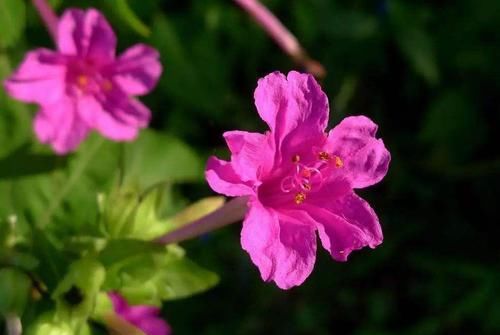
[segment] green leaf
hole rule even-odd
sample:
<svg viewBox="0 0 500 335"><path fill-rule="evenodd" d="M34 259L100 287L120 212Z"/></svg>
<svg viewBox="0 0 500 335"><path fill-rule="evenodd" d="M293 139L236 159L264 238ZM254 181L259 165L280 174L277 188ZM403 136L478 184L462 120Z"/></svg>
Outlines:
<svg viewBox="0 0 500 335"><path fill-rule="evenodd" d="M76 335L69 323L56 318L52 312L47 312L39 317L33 324L29 326L27 333L29 335Z"/></svg>
<svg viewBox="0 0 500 335"><path fill-rule="evenodd" d="M107 267L133 257L143 254L149 254L155 252L164 252L165 247L150 241L144 241L132 239L114 239L109 241L99 254L99 259L102 264Z"/></svg>
<svg viewBox="0 0 500 335"><path fill-rule="evenodd" d="M219 279L216 274L201 267L184 257L184 251L178 246L170 245L161 252L150 253L133 256L109 267L108 275L104 286L106 290L117 290L122 294L133 304L143 304L160 305L162 300L169 300L183 298L206 290L217 284Z"/></svg>
<svg viewBox="0 0 500 335"><path fill-rule="evenodd" d="M126 0L116 0L112 2L112 8L121 19L133 30L137 33L147 38L151 33L150 29L142 22L134 12Z"/></svg>
<svg viewBox="0 0 500 335"><path fill-rule="evenodd" d="M31 289L31 279L24 273L12 267L0 268L0 316L5 315L10 313L18 315L22 315L28 300Z"/></svg>
<svg viewBox="0 0 500 335"><path fill-rule="evenodd" d="M415 17L414 9L409 5L403 2L394 0L389 2L389 12L392 25L396 40L402 52L416 73L423 77L429 84L434 85L439 81L439 72L434 48L432 39L430 35L425 29L422 23L418 21Z"/></svg>
<svg viewBox="0 0 500 335"><path fill-rule="evenodd" d="M166 134L159 133L149 130L144 130L136 141L130 144L125 147L125 178L124 183L138 184L140 189L145 189L157 183L166 181L171 182L184 182L201 180L203 176L203 164L195 152L185 144L179 140Z"/></svg>
<svg viewBox="0 0 500 335"><path fill-rule="evenodd" d="M4 48L12 46L17 42L21 35L24 29L25 25L25 2L17 0L2 0L0 3L0 22L2 22L2 27L0 30L0 48Z"/></svg>

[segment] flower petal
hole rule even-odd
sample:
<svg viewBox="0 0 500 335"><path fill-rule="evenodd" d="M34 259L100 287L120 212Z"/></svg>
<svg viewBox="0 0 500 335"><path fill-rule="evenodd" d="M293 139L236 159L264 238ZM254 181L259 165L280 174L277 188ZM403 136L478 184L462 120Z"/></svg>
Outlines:
<svg viewBox="0 0 500 335"><path fill-rule="evenodd" d="M220 160L215 157L210 157L208 160L205 172L206 179L209 185L215 192L223 194L227 196L241 196L254 194L254 191L249 183L244 182L240 176L235 172L231 163L226 161Z"/></svg>
<svg viewBox="0 0 500 335"><path fill-rule="evenodd" d="M56 53L46 49L37 49L27 53L21 64L14 74L5 81L5 89L9 95L19 100L26 102L42 104L51 104L60 99L64 93L65 85L65 76L66 70L64 58Z"/></svg>
<svg viewBox="0 0 500 335"><path fill-rule="evenodd" d="M104 16L98 10L90 8L86 11L78 9L69 9L64 12L59 22L57 37L57 43L58 49L61 53L71 55L76 55L89 58L100 63L107 63L115 58L116 41L116 37L111 27Z"/></svg>
<svg viewBox="0 0 500 335"><path fill-rule="evenodd" d="M134 324L147 335L168 335L172 333L170 326L164 320L159 317L151 318L145 318Z"/></svg>
<svg viewBox="0 0 500 335"><path fill-rule="evenodd" d="M329 133L327 141L327 150L337 155L342 159L344 167L345 175L350 181L353 188L363 188L374 184L378 182L386 175L390 160L390 154L386 148L382 140L374 137L378 126L365 116L354 116L346 118Z"/></svg>
<svg viewBox="0 0 500 335"><path fill-rule="evenodd" d="M272 148L272 144L268 135L266 134L254 133L242 131L228 131L223 135L231 152L231 164L239 176L246 181L252 181L261 180L261 177L266 175L272 167L273 163L274 150Z"/></svg>
<svg viewBox="0 0 500 335"><path fill-rule="evenodd" d="M260 116L267 123L274 134L278 149L288 136L285 146L290 147L297 143L292 142L302 141L307 138L322 136L327 124L329 111L328 100L321 88L315 80L313 76L292 71L286 77L277 71L259 80L258 85L254 93L255 103Z"/></svg>
<svg viewBox="0 0 500 335"><path fill-rule="evenodd" d="M259 268L262 279L266 281L274 280L281 289L287 289L302 284L312 271L315 262L316 248L316 238L313 225L299 221L302 216L298 210L291 216L264 208L254 200L244 221L241 236L242 248L248 252L254 264Z"/></svg>
<svg viewBox="0 0 500 335"><path fill-rule="evenodd" d="M37 136L42 143L49 143L58 154L65 154L75 149L83 139L85 139L90 130L84 122L78 115L75 109L75 102L66 97L57 103L47 106L43 106L36 116L34 122L34 129Z"/></svg>
<svg viewBox="0 0 500 335"><path fill-rule="evenodd" d="M341 261L346 261L348 256L353 250L357 250L367 246L374 248L382 243L383 237L378 218L374 211L363 199L352 193L334 201L329 209L309 205L305 205L310 216L316 221L319 234L323 247L329 251L334 259Z"/></svg>
<svg viewBox="0 0 500 335"><path fill-rule="evenodd" d="M137 44L126 50L123 54L119 56L116 62L113 66L113 79L121 88L125 92L130 95L142 95L147 93L153 89L157 82L162 72L162 67L159 58L160 56L157 50L146 45L142 44Z"/></svg>
<svg viewBox="0 0 500 335"><path fill-rule="evenodd" d="M78 113L87 123L90 127L94 128L105 137L118 141L134 140L137 136L139 128L137 122L126 122L130 120L124 118L124 116L131 116L134 114L139 114L142 112L135 109L136 105L122 103L121 106L99 101L97 98L92 95L84 95L77 98L78 108Z"/></svg>

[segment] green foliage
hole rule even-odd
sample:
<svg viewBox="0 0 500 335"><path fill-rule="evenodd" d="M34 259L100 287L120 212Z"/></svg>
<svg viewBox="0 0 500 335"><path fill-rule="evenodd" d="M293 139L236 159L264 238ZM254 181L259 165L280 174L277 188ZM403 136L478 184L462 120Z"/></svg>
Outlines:
<svg viewBox="0 0 500 335"><path fill-rule="evenodd" d="M219 207L221 199L195 204L212 193L203 181L203 165L209 154L225 155L222 132L230 129L263 130L252 100L257 79L270 71L298 69L261 28L231 1L159 1L50 0L60 13L67 7L94 7L104 11L117 33L120 51L139 41L159 49L165 73L153 94L140 98L153 110L153 123L135 142L112 143L93 133L74 154L59 158L33 137L32 120L37 107L13 101L0 87L0 273L7 271L17 279L10 286L0 279L0 305L26 297L28 273L31 293L21 318L29 335L63 335L76 333L61 296L71 290L70 283L85 286L95 303L76 308L82 334L99 334L104 331L81 319L103 320L98 317L111 309L105 292L116 288L133 303L165 303L162 310L176 334L387 334L496 334L500 332L500 274L497 245L500 156L496 136L500 122L498 86L500 31L500 2L496 0L466 0L430 2L408 1L271 0L262 2L278 15L312 57L320 61L329 72L321 85L330 98L332 126L345 115L368 115L380 126L379 133L392 153L390 172L381 184L361 193L377 211L386 237L380 248L356 252L346 264L335 263L318 247L317 266L307 283L286 293L262 282L258 272L240 246L238 225L179 246L162 246L148 242ZM17 66L27 50L53 45L29 1L0 0L0 80L4 80ZM193 263L184 254L184 248L190 258L221 274L222 285L200 297L178 300L216 285L217 275ZM82 279L97 274L102 280L79 283L78 272Z"/></svg>
<svg viewBox="0 0 500 335"><path fill-rule="evenodd" d="M31 280L26 274L14 268L0 268L0 315L4 316L8 314L12 314L19 315L23 313L26 306L31 288Z"/></svg>
<svg viewBox="0 0 500 335"><path fill-rule="evenodd" d="M23 32L25 25L25 12L26 10L24 1L8 0L3 0L0 4L0 22L2 22L2 28L0 31L0 48L4 48L13 46L20 38Z"/></svg>
<svg viewBox="0 0 500 335"><path fill-rule="evenodd" d="M159 305L162 300L169 300L183 298L206 290L217 284L219 276L202 268L186 258L182 249L175 246L170 246L161 250L153 250L149 247L142 249L136 248L123 259L115 258L115 262L109 266L108 276L104 285L106 290L114 290L120 288L120 292L132 303L141 304ZM124 242L114 244L114 249L122 249L130 244L125 240Z"/></svg>

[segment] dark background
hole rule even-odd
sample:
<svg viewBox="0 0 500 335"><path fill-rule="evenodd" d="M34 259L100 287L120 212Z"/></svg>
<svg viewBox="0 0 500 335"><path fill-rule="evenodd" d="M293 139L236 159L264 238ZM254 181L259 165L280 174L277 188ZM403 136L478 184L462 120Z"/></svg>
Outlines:
<svg viewBox="0 0 500 335"><path fill-rule="evenodd" d="M164 315L177 334L364 334L377 335L400 334L500 334L499 194L500 156L498 148L500 55L500 0L398 1L273 0L264 2L294 33L311 56L321 62L328 72L321 85L329 97L331 106L331 127L347 115L367 115L380 125L379 134L393 155L389 173L380 184L359 192L377 210L386 238L380 248L355 252L347 263L333 262L324 250L318 250L318 261L313 273L303 286L286 291L262 282L257 270L239 244L239 224L185 244L191 258L222 275L220 285L207 293L164 305ZM151 44L161 51L164 74L158 88L144 99L154 112L153 126L182 138L202 156L226 154L221 133L229 129L264 130L253 104L253 91L259 78L272 71L299 69L248 16L231 1L215 0L191 1L132 0L128 3L151 31L150 37L142 37L121 21L114 9L113 1L58 1L60 8L72 6L87 7L91 5L103 10L117 31L121 49L139 40ZM49 45L49 40L32 9L27 34L31 45ZM205 183L182 185L180 189L191 200L212 194Z"/></svg>

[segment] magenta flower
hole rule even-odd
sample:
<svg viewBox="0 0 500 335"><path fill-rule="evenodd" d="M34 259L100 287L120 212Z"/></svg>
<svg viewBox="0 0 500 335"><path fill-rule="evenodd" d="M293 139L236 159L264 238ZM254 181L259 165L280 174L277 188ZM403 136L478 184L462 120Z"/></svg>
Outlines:
<svg viewBox="0 0 500 335"><path fill-rule="evenodd" d="M57 153L63 154L73 150L88 134L91 129L95 129L105 137L118 141L133 140L137 135L139 129L147 126L151 117L149 109L133 96L144 95L153 89L162 71L158 52L151 47L141 44L134 45L119 56L115 56L116 36L103 15L95 9L84 10L70 9L65 11L58 23L56 44L58 50L38 49L28 52L20 66L5 83L6 92L20 101L41 105L34 122L34 129L38 138L41 142L50 144Z"/></svg>
<svg viewBox="0 0 500 335"><path fill-rule="evenodd" d="M119 294L114 292L108 294L112 302L115 313L129 323L141 330L147 335L168 335L172 333L170 326L162 319L158 316L160 313L160 308L147 305L140 305L130 306L124 298Z"/></svg>
<svg viewBox="0 0 500 335"><path fill-rule="evenodd" d="M248 253L265 281L274 280L279 287L285 289L301 284L313 270L316 254L316 230L319 235L323 247L329 251L335 260L346 261L350 252L367 246L374 248L382 242L383 237L378 218L368 203L354 193L353 189L367 187L380 181L387 172L390 156L382 140L375 138L377 127L371 120L363 116L348 117L332 130L325 134L329 111L327 97L311 75L290 72L287 77L280 73L275 72L259 80L255 95L255 103L260 116L268 125L271 130L263 134L240 131L230 131L223 134L231 153L231 161L225 161L212 157L207 161L206 178L213 190L228 196L249 196L248 211L244 220L241 235L242 246Z"/></svg>

